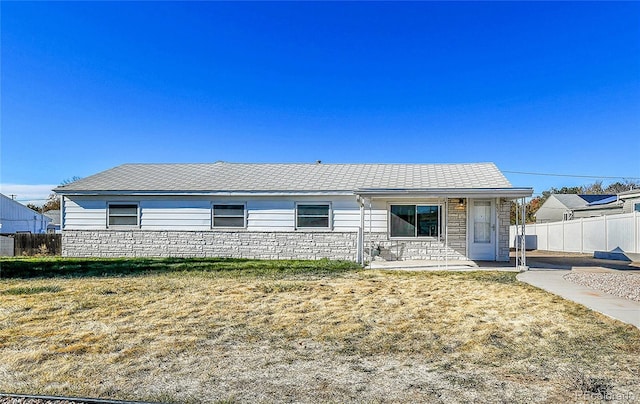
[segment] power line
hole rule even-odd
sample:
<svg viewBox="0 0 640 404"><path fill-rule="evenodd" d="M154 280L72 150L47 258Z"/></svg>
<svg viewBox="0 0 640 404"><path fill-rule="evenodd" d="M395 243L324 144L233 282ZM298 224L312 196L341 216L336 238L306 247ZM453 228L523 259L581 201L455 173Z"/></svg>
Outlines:
<svg viewBox="0 0 640 404"><path fill-rule="evenodd" d="M22 203L25 202L34 202L43 201L45 202L49 200L50 199L41 199L35 198L33 199L14 199L14 201Z"/></svg>
<svg viewBox="0 0 640 404"><path fill-rule="evenodd" d="M528 175L545 176L566 177L579 178L602 179L612 179L635 180L640 180L640 177L616 176L602 176L580 175L566 174L544 173L526 172L516 171L512 171L502 170L503 173L518 174Z"/></svg>

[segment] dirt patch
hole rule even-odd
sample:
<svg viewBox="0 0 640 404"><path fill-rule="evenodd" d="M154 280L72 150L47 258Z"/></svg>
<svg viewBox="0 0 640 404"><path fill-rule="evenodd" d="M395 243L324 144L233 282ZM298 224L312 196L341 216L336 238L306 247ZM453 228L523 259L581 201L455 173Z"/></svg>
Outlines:
<svg viewBox="0 0 640 404"><path fill-rule="evenodd" d="M16 280L0 281L0 290L48 290L42 293L6 293L0 298L0 391L23 393L138 400L172 403L259 402L509 402L518 403L574 401L577 395L604 385L611 394L640 397L639 371L640 331L515 280L515 274L506 272L414 273L359 271L339 275L269 279L257 276L233 279L195 273L116 278Z"/></svg>

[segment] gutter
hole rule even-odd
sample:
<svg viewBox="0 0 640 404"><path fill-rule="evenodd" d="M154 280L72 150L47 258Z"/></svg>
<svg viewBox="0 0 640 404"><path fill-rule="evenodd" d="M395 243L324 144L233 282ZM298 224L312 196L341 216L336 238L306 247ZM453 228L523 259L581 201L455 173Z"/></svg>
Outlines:
<svg viewBox="0 0 640 404"><path fill-rule="evenodd" d="M354 190L311 190L307 191L285 190L264 191L236 190L191 191L183 190L155 190L151 191L131 190L67 190L57 188L52 190L59 195L66 196L176 196L228 196L232 197L283 196L310 196L325 195L348 196L353 195L371 197L386 197L390 196L407 198L418 197L445 197L456 198L479 197L500 197L513 198L530 197L533 193L533 188L428 188L418 189L404 188L400 189L388 188L361 188Z"/></svg>
<svg viewBox="0 0 640 404"><path fill-rule="evenodd" d="M379 197L389 196L410 198L413 197L429 197L427 196L442 197L444 196L453 198L480 197L509 197L513 198L530 197L533 193L533 188L433 188L417 189L361 188L354 191L355 194L360 196Z"/></svg>
<svg viewBox="0 0 640 404"><path fill-rule="evenodd" d="M221 191L167 191L163 190L159 191L121 190L76 191L57 190L52 190L59 195L66 196L120 196L124 195L129 196L226 196L246 197L251 196L294 196L298 195L305 196L326 195L353 196L353 191L349 190L310 191L232 191L227 190Z"/></svg>

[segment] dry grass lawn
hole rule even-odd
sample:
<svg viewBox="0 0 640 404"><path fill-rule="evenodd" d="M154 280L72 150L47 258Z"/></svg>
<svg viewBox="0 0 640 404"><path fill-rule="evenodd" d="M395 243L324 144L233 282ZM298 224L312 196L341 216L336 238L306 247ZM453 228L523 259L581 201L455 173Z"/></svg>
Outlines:
<svg viewBox="0 0 640 404"><path fill-rule="evenodd" d="M320 401L343 402L572 402L609 397L613 403L640 400L640 331L515 280L515 273L377 272L353 270L334 274L301 273L280 277L254 275L234 276L199 271L107 277L18 279L0 280L0 392L81 396L173 402L315 402Z"/></svg>

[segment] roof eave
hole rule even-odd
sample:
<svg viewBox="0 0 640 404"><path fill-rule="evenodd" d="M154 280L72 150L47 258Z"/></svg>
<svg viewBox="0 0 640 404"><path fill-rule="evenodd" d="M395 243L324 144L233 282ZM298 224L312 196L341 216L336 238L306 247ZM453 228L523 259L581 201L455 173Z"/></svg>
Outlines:
<svg viewBox="0 0 640 404"><path fill-rule="evenodd" d="M593 211L602 210L619 209L623 208L623 204L613 203L612 204L598 205L582 207L574 208L571 210L576 211Z"/></svg>
<svg viewBox="0 0 640 404"><path fill-rule="evenodd" d="M246 190L213 190L209 191L195 190L65 190L59 189L54 191L63 196L233 196L237 197L268 196L341 195L354 195L370 197L444 197L458 198L471 197L498 197L513 198L530 197L533 193L533 188L436 188L414 189L410 188L402 189L368 188L360 188L355 190L260 190L256 191Z"/></svg>
<svg viewBox="0 0 640 404"><path fill-rule="evenodd" d="M238 197L249 196L277 196L300 195L353 195L353 190L304 190L306 191L290 190L258 191L242 190L214 190L210 191L192 190L155 190L151 191L137 190L64 190L56 193L63 196L234 196Z"/></svg>
<svg viewBox="0 0 640 404"><path fill-rule="evenodd" d="M530 197L533 193L533 188L439 188L417 189L388 189L366 188L361 188L354 191L355 195L370 197L386 197L390 196L397 197L427 197L431 196L438 197L497 197L515 198L526 197Z"/></svg>

